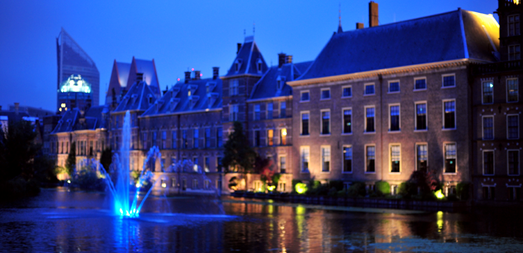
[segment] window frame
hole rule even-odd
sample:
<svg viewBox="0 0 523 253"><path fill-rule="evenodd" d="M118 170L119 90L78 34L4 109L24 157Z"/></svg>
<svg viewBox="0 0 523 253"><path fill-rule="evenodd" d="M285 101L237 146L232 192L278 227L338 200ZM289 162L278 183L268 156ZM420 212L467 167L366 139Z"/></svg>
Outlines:
<svg viewBox="0 0 523 253"><path fill-rule="evenodd" d="M331 133L332 126L331 128L332 122L332 115L330 111L330 109L321 109L320 112L320 136L330 136L332 132ZM329 117L328 128L328 133L324 133L323 124L323 114L324 112L328 112Z"/></svg>
<svg viewBox="0 0 523 253"><path fill-rule="evenodd" d="M273 128L267 128L265 132L266 132L266 146L268 147L275 146L274 138L274 134L275 132ZM269 138L269 134L270 130L272 133L272 138Z"/></svg>
<svg viewBox="0 0 523 253"><path fill-rule="evenodd" d="M389 123L389 127L388 132L391 133L400 133L401 131L401 107L400 103L393 103L388 105L389 110L389 115L388 119ZM391 107L393 107L394 106L398 106L398 114L399 112L398 119L398 130L391 130L392 128L392 122Z"/></svg>
<svg viewBox="0 0 523 253"><path fill-rule="evenodd" d="M329 100L332 98L332 95L330 90L332 89L329 88L321 88L320 91L320 101ZM328 98L324 98L323 95L323 93L324 91L328 91L329 95L329 97Z"/></svg>
<svg viewBox="0 0 523 253"><path fill-rule="evenodd" d="M457 106L456 99L454 98L450 99L443 99L442 102L442 130L445 131L449 131L456 130L457 128ZM445 102L450 102L450 101L454 102L454 127L452 128L445 128Z"/></svg>
<svg viewBox="0 0 523 253"><path fill-rule="evenodd" d="M389 94L393 94L400 93L401 91L401 83L399 79L395 79L397 80L389 80L388 83L388 88L387 93ZM398 91L391 91L391 83L395 83L397 82L398 84Z"/></svg>
<svg viewBox="0 0 523 253"><path fill-rule="evenodd" d="M441 78L442 82L441 88L444 89L448 88L452 88L456 87L456 77L455 73L449 73L447 74L442 74ZM447 76L453 76L454 78L454 85L452 86L445 86L444 83L445 77L449 77Z"/></svg>
<svg viewBox="0 0 523 253"><path fill-rule="evenodd" d="M274 103L273 101L269 101L268 103L267 101L266 107L266 111L265 109L266 113L265 113L266 115L266 119L273 119L274 117ZM271 107L271 110L269 110L269 107ZM260 107L260 111L261 112L261 109ZM260 113L260 115L262 114ZM260 117L261 119L261 115Z"/></svg>
<svg viewBox="0 0 523 253"><path fill-rule="evenodd" d="M279 105L278 118L287 118L287 101L283 100L285 101L281 101L277 104ZM284 107L282 111L282 105L285 105L285 109ZM282 112L283 110L283 114Z"/></svg>
<svg viewBox="0 0 523 253"><path fill-rule="evenodd" d="M345 85L341 87L341 98L352 98L352 85ZM348 96L344 96L344 89L345 89L348 88L350 89L350 95Z"/></svg>
<svg viewBox="0 0 523 253"><path fill-rule="evenodd" d="M506 155L507 157L507 175L510 176L520 176L521 172L521 153L519 149L507 149ZM509 164L509 152L513 152L513 151L517 152L518 163L517 170L518 173L516 174L512 174L510 173Z"/></svg>
<svg viewBox="0 0 523 253"><path fill-rule="evenodd" d="M522 35L520 30L517 30L516 24L519 24L519 27L520 25L521 18L519 14L514 14L510 15L507 15L507 37L516 36ZM511 22L510 19L511 17L515 17L517 16L518 18L518 22L514 21L515 22ZM513 30L514 34L511 34L511 32L510 25L513 24L514 26ZM522 29L520 27L518 28Z"/></svg>
<svg viewBox="0 0 523 253"><path fill-rule="evenodd" d="M493 84L494 86L494 82L491 78L490 80L486 80L481 82L481 103L484 105L490 105L494 103L494 89ZM491 102L487 103L485 100L484 85L490 83L492 86Z"/></svg>
<svg viewBox="0 0 523 253"><path fill-rule="evenodd" d="M354 151L353 146L349 144L347 144L342 146L341 155L341 168L342 174L352 174L353 172ZM345 148L351 148L352 155L351 156L351 162L350 171L345 171Z"/></svg>
<svg viewBox="0 0 523 253"><path fill-rule="evenodd" d="M300 162L300 173L309 173L310 175L310 146L300 146L300 158L299 156ZM306 150L308 155L307 158L308 167L306 171L304 171L304 164L303 157L304 159L303 153L304 155L304 150Z"/></svg>
<svg viewBox="0 0 523 253"><path fill-rule="evenodd" d="M305 102L310 102L310 90L301 90L300 93L300 103ZM302 100L302 97L304 93L308 93L309 94L308 96L308 100Z"/></svg>
<svg viewBox="0 0 523 253"><path fill-rule="evenodd" d="M401 155L402 152L401 147L401 143L389 143L389 173L392 174L401 174L401 166L402 162ZM392 171L392 147L394 146L398 146L399 148L400 155L399 156L399 171L395 172Z"/></svg>
<svg viewBox="0 0 523 253"><path fill-rule="evenodd" d="M300 111L300 120L299 118L300 124L300 137L310 136L311 131L310 130L311 117L310 116L310 111ZM308 119L307 134L304 135L303 132L303 114L308 114Z"/></svg>
<svg viewBox="0 0 523 253"><path fill-rule="evenodd" d="M506 117L506 136L507 140L516 140L520 138L520 123L519 114L507 114ZM516 116L517 118L518 125L517 128L518 131L516 132L518 133L516 138L510 138L509 135L509 117L511 116Z"/></svg>
<svg viewBox="0 0 523 253"><path fill-rule="evenodd" d="M341 133L343 135L352 135L353 132L353 130L354 132L352 123L353 119L353 113L352 107L345 107L341 108L341 120L342 124ZM351 127L350 132L345 132L345 120L344 115L345 117L345 112L346 110L350 110L351 119L350 121Z"/></svg>
<svg viewBox="0 0 523 253"><path fill-rule="evenodd" d="M377 157L376 156L376 144L366 144L364 145L365 163L365 174L376 174ZM367 164L368 158L368 147L374 147L374 171L370 172L368 170L368 162Z"/></svg>
<svg viewBox="0 0 523 253"><path fill-rule="evenodd" d="M419 171L418 162L419 157L418 150L418 146L422 146L423 145L427 147L427 151L426 164L427 170L429 167L429 159L428 142L416 142L415 145L415 158L414 165L415 171Z"/></svg>
<svg viewBox="0 0 523 253"><path fill-rule="evenodd" d="M229 83L229 96L235 96L239 95L239 80L237 79L231 79L231 81Z"/></svg>
<svg viewBox="0 0 523 253"><path fill-rule="evenodd" d="M332 161L331 146L329 145L321 145L320 148L320 163L321 173L325 174L329 174L331 171L332 165ZM324 152L323 151L325 147L326 151L327 149L329 154L328 159L329 159L328 161L329 165L327 170L324 170L324 162L325 164L324 157Z"/></svg>
<svg viewBox="0 0 523 253"><path fill-rule="evenodd" d="M427 132L429 124L428 123L429 118L428 115L428 104L426 100L422 100L424 101L415 101L414 104L414 132ZM417 118L418 114L417 109L417 105L420 104L425 104L425 110L426 108L425 117L425 129L417 129L417 123L418 125Z"/></svg>
<svg viewBox="0 0 523 253"><path fill-rule="evenodd" d="M261 120L261 105L259 104L254 104L253 113L253 121L256 121Z"/></svg>
<svg viewBox="0 0 523 253"><path fill-rule="evenodd" d="M255 128L254 130L253 128L253 147L261 147L261 130L259 128ZM258 133L258 137L257 139L256 133ZM258 142L258 143L255 142L259 141Z"/></svg>
<svg viewBox="0 0 523 253"><path fill-rule="evenodd" d="M494 176L495 174L495 150L493 149L483 149L481 153L482 154L481 158L482 162L481 163L482 171L482 175L485 176ZM487 174L485 171L485 153L487 152L492 152L492 174Z"/></svg>
<svg viewBox="0 0 523 253"><path fill-rule="evenodd" d="M363 96L371 96L376 95L376 87L374 82L370 82L368 83L364 83L364 91ZM374 93L366 93L367 89L366 88L367 86L371 86L370 85L374 86Z"/></svg>
<svg viewBox="0 0 523 253"><path fill-rule="evenodd" d="M443 175L456 175L458 172L458 151L457 142L450 141L448 142L443 142L443 147L442 145L443 153ZM455 172L446 172L445 161L446 163L446 145L449 144L454 144L456 152L455 157Z"/></svg>
<svg viewBox="0 0 523 253"><path fill-rule="evenodd" d="M508 52L508 60L511 61L521 60L521 44L512 44L507 46L509 47L507 48ZM517 54L515 48L519 47L519 59L516 58ZM514 59L510 56L513 55L514 55ZM512 51L514 52L511 52Z"/></svg>
<svg viewBox="0 0 523 253"><path fill-rule="evenodd" d="M233 104L229 105L229 121L233 122L234 121L238 121L239 111L239 104ZM236 115L234 111L236 107L238 109L236 113Z"/></svg>
<svg viewBox="0 0 523 253"><path fill-rule="evenodd" d="M482 132L482 140L494 140L495 138L495 128L494 119L494 115L483 115L481 116ZM492 138L486 139L485 136L485 125L484 118L492 118Z"/></svg>
<svg viewBox="0 0 523 253"><path fill-rule="evenodd" d="M287 172L287 155L278 155L278 164L279 172L282 174L286 174ZM281 164L282 166L281 158L285 158L285 171L282 172L282 168Z"/></svg>
<svg viewBox="0 0 523 253"><path fill-rule="evenodd" d="M367 105L369 106L364 106L364 134L375 134L376 132L376 106L374 105ZM367 131L367 108L374 108L374 127L374 131Z"/></svg>
<svg viewBox="0 0 523 253"><path fill-rule="evenodd" d="M426 91L427 89L427 80L426 76L421 76L423 77L414 77L414 81L413 85L414 83L413 91ZM425 80L425 88L421 89L417 89L416 86L416 81L419 80Z"/></svg>
<svg viewBox="0 0 523 253"><path fill-rule="evenodd" d="M506 78L506 99L507 103L515 103L519 102L519 78L517 77ZM509 83L508 82L512 80L516 80L516 84L517 90L516 100L514 101L509 101L509 86L508 88Z"/></svg>

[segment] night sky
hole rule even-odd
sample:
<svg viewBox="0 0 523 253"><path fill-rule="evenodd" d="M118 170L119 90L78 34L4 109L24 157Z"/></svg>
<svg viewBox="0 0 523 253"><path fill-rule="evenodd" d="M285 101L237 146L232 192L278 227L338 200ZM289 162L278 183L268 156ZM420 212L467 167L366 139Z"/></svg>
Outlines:
<svg viewBox="0 0 523 253"><path fill-rule="evenodd" d="M155 60L160 85L162 90L173 85L179 77L183 80L183 72L193 68L202 72L204 78L212 76L212 66L220 66L220 75L224 74L234 61L237 43L243 42L245 34L251 36L255 25L255 40L268 64L277 65L277 54L281 52L293 55L294 62L313 60L337 29L340 2L343 31L355 29L355 22L362 22L368 27L368 1L187 1L0 1L0 25L1 39L0 62L1 66L0 103L4 110L15 102L20 102L21 106L32 106L54 111L56 103L57 66L56 53L56 39L62 26L94 61L100 73L100 102L105 103L105 92L109 82L113 60L130 63L133 56L139 59ZM432 15L455 10L459 7L468 10L484 13L493 13L497 8L497 0L457 0L419 1L375 0L379 5L379 23L384 24Z"/></svg>

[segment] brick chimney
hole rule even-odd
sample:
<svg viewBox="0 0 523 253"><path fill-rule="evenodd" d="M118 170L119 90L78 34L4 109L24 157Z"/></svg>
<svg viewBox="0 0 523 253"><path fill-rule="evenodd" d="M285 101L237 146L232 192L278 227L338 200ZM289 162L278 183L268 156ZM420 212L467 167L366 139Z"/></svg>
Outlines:
<svg viewBox="0 0 523 253"><path fill-rule="evenodd" d="M184 83L188 83L190 79L191 72L189 71L184 72L185 74L185 78Z"/></svg>
<svg viewBox="0 0 523 253"><path fill-rule="evenodd" d="M136 73L136 79L138 82L143 81L143 73Z"/></svg>
<svg viewBox="0 0 523 253"><path fill-rule="evenodd" d="M201 79L201 75L199 70L195 70L194 73L195 71L194 79L196 80L200 80Z"/></svg>
<svg viewBox="0 0 523 253"><path fill-rule="evenodd" d="M362 23L357 22L356 25L356 29L363 29L364 28L364 24Z"/></svg>
<svg viewBox="0 0 523 253"><path fill-rule="evenodd" d="M285 64L286 58L286 54L284 53L279 53L278 56L278 66L280 69L282 65Z"/></svg>
<svg viewBox="0 0 523 253"><path fill-rule="evenodd" d="M293 59L293 56L292 55L288 55L287 54L285 63L292 63Z"/></svg>
<svg viewBox="0 0 523 253"><path fill-rule="evenodd" d="M374 27L379 25L378 14L378 4L372 1L370 2L369 3L369 27Z"/></svg>
<svg viewBox="0 0 523 253"><path fill-rule="evenodd" d="M219 75L219 67L213 67L213 80L217 79Z"/></svg>
<svg viewBox="0 0 523 253"><path fill-rule="evenodd" d="M18 103L14 103L15 109L15 114L18 115L19 113L19 103L17 102Z"/></svg>
<svg viewBox="0 0 523 253"><path fill-rule="evenodd" d="M242 46L242 43L237 43L237 54L238 54Z"/></svg>

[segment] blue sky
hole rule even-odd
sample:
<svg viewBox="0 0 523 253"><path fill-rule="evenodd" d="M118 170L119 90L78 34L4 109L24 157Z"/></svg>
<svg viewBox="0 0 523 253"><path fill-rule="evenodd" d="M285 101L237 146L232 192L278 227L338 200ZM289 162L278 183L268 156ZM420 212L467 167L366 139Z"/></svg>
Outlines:
<svg viewBox="0 0 523 253"><path fill-rule="evenodd" d="M247 36L252 35L255 26L255 39L267 63L277 64L277 54L281 52L293 55L294 62L314 60L338 26L338 11L341 3L342 26L345 31L355 29L355 22L362 22L368 27L368 1L272 1L84 1L7 1L0 1L0 31L2 35L0 57L2 82L0 86L0 104L5 109L17 101L23 106L39 107L55 111L57 74L56 55L56 39L62 26L95 62L100 73L100 102L104 103L113 61L130 62L133 56L140 59L155 59L159 81L162 91L167 86L171 87L189 69L201 70L204 78L211 76L213 66L220 66L220 74L224 74L234 59L237 43L243 42L245 32ZM485 13L493 13L497 8L497 1L478 0L401 1L384 0L376 1L379 5L379 23L384 24L452 11L458 8Z"/></svg>

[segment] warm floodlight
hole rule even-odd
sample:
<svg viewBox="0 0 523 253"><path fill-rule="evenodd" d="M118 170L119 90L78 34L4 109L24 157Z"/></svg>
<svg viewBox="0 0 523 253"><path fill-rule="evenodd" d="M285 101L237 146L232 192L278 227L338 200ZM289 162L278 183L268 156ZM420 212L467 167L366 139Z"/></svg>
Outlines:
<svg viewBox="0 0 523 253"><path fill-rule="evenodd" d="M307 192L308 188L306 184L304 183L297 183L295 186L295 191L299 194L303 194Z"/></svg>
<svg viewBox="0 0 523 253"><path fill-rule="evenodd" d="M441 189L435 192L434 193L437 199L443 199L445 197L444 194L443 194Z"/></svg>

